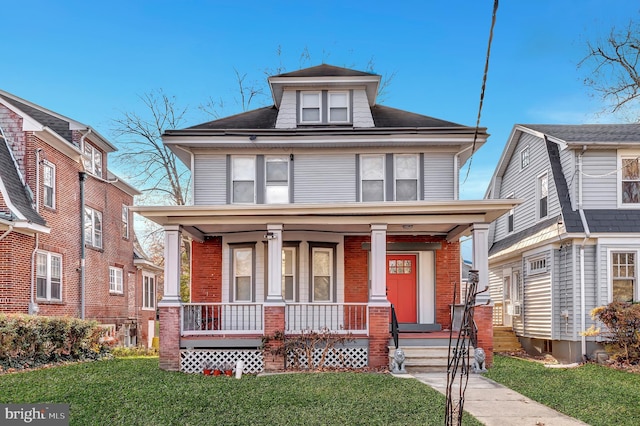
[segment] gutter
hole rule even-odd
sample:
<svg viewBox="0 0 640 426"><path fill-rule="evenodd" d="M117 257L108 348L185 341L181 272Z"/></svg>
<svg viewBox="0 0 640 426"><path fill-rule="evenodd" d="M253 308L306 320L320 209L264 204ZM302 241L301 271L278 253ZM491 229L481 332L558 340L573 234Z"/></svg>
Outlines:
<svg viewBox="0 0 640 426"><path fill-rule="evenodd" d="M578 157L578 209L581 221L585 232L585 236L580 246L580 293L581 325L581 330L586 331L586 303L585 296L586 292L585 285L585 262L584 247L591 234L583 209L582 190L583 184L582 165L583 167L582 158L587 149L588 146L584 145ZM582 359L586 361L587 360L586 337L583 332L581 335L581 351Z"/></svg>

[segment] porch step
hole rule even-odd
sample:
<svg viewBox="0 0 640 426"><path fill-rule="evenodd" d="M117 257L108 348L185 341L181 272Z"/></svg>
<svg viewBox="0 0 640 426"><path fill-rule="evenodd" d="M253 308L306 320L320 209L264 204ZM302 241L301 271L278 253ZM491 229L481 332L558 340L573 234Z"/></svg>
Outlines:
<svg viewBox="0 0 640 426"><path fill-rule="evenodd" d="M448 346L399 346L405 351L405 367L407 371L415 373L420 372L446 372L448 364L448 356L449 350ZM395 350L395 346L389 345L389 366L392 363ZM473 360L473 348L471 348L470 356Z"/></svg>
<svg viewBox="0 0 640 426"><path fill-rule="evenodd" d="M398 323L398 331L401 333L424 332L438 332L442 330L441 324L427 324L405 323ZM390 326L390 332L391 330L391 324Z"/></svg>
<svg viewBox="0 0 640 426"><path fill-rule="evenodd" d="M512 328L507 326L493 326L493 352L514 352L519 351L523 349L518 338Z"/></svg>

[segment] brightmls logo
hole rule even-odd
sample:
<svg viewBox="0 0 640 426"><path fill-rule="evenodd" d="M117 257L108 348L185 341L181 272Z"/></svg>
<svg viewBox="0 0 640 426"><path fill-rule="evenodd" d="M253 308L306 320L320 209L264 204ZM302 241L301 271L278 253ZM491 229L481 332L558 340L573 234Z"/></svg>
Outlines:
<svg viewBox="0 0 640 426"><path fill-rule="evenodd" d="M69 426L69 404L0 404L2 425L22 425L26 424L35 425L60 426Z"/></svg>

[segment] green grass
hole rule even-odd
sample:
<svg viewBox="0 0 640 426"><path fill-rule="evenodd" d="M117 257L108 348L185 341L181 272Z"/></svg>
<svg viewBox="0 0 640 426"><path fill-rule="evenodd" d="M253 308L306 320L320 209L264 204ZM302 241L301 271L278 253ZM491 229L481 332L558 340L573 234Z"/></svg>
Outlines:
<svg viewBox="0 0 640 426"><path fill-rule="evenodd" d="M337 373L283 374L258 377L247 374L240 379L166 372L159 369L157 358L121 358L112 360L71 365L35 371L0 376L0 403L70 403L72 425L331 425L444 425L444 397L428 386L413 379L399 379L386 374L341 372ZM466 415L464 425L479 425L476 419Z"/></svg>
<svg viewBox="0 0 640 426"><path fill-rule="evenodd" d="M532 399L568 415L579 419L593 426L626 425L640 425L640 374L629 373L593 364L589 364L573 369L557 369L547 368L539 363L500 356L494 356L494 366L484 375Z"/></svg>

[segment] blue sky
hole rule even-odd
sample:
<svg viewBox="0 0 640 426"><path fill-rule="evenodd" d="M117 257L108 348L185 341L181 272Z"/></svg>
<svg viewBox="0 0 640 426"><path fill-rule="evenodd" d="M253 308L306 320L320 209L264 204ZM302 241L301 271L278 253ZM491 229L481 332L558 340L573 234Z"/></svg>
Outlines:
<svg viewBox="0 0 640 426"><path fill-rule="evenodd" d="M372 58L376 72L383 75L396 73L383 104L471 126L475 126L493 5L493 0L403 1L213 1L111 0L107 2L23 0L3 3L2 65L0 69L0 88L23 98L90 125L107 137L112 137L112 119L120 117L123 111L146 112L137 96L158 89L176 97L178 104L190 107L188 125L210 120L197 107L211 97L225 100L225 116L239 111L234 68L247 75L247 80L265 80L264 70L282 65L289 71L322 63L364 69ZM603 108L599 99L592 98L582 81L587 71L576 66L586 53L585 42L605 37L613 26L623 27L640 12L640 3L634 0L502 0L498 11L481 123L492 136L474 157L468 180L461 186L461 198L481 198L514 123L563 123L616 122L616 117L597 115ZM301 62L301 53L307 51L311 59ZM116 173L126 177L126 171L113 168Z"/></svg>

